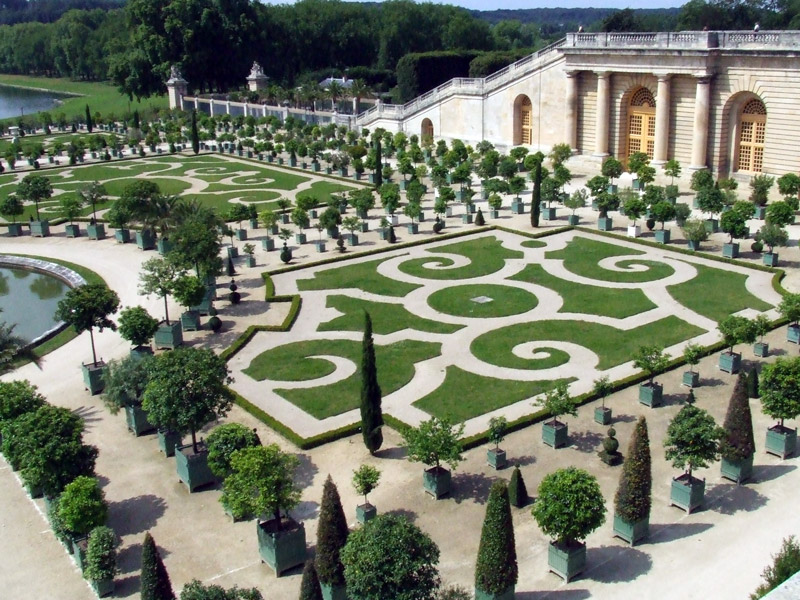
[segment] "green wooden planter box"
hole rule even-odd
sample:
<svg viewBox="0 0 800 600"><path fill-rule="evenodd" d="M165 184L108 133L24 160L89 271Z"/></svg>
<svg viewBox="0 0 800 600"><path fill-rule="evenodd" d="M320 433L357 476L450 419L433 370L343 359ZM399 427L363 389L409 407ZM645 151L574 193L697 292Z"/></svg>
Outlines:
<svg viewBox="0 0 800 600"><path fill-rule="evenodd" d="M723 257L733 259L739 257L739 243L725 243L723 246Z"/></svg>
<svg viewBox="0 0 800 600"><path fill-rule="evenodd" d="M500 593L492 593L486 592L476 587L475 590L475 600L514 600L515 596L515 586L513 585Z"/></svg>
<svg viewBox="0 0 800 600"><path fill-rule="evenodd" d="M661 406L663 402L663 385L656 383L651 384L647 383L643 383L639 385L639 403L654 408Z"/></svg>
<svg viewBox="0 0 800 600"><path fill-rule="evenodd" d="M12 223L7 225L8 229L8 237L18 237L22 235L22 225L18 223Z"/></svg>
<svg viewBox="0 0 800 600"><path fill-rule="evenodd" d="M180 446L182 443L182 436L178 433L164 429L158 429L157 435L159 450L164 453L166 457L170 457L174 456L176 447Z"/></svg>
<svg viewBox="0 0 800 600"><path fill-rule="evenodd" d="M334 586L320 582L320 586L324 600L347 600L346 585Z"/></svg>
<svg viewBox="0 0 800 600"><path fill-rule="evenodd" d="M318 253L322 253L326 252L326 242L323 240L316 240L314 243Z"/></svg>
<svg viewBox="0 0 800 600"><path fill-rule="evenodd" d="M467 213L462 215L462 223L465 224L472 224L473 220L473 215L469 213Z"/></svg>
<svg viewBox="0 0 800 600"><path fill-rule="evenodd" d="M762 261L764 265L772 267L776 267L778 264L778 253L770 253L768 252L763 254Z"/></svg>
<svg viewBox="0 0 800 600"><path fill-rule="evenodd" d="M137 247L143 250L151 250L155 248L155 238L150 230L142 230L136 232L136 241Z"/></svg>
<svg viewBox="0 0 800 600"><path fill-rule="evenodd" d="M586 546L582 543L575 543L571 545L564 545L551 542L549 546L548 559L548 566L550 571L563 578L567 583L585 570L586 560Z"/></svg>
<svg viewBox="0 0 800 600"><path fill-rule="evenodd" d="M732 374L738 373L741 367L741 353L736 353L724 352L720 354L719 363L719 370Z"/></svg>
<svg viewBox="0 0 800 600"><path fill-rule="evenodd" d="M80 229L79 225L75 224L66 224L65 229L66 237L71 238L75 238L80 237Z"/></svg>
<svg viewBox="0 0 800 600"><path fill-rule="evenodd" d="M548 208L541 209L541 215L544 220L556 220L557 216L556 217L557 208Z"/></svg>
<svg viewBox="0 0 800 600"><path fill-rule="evenodd" d="M612 420L612 409L605 407L596 407L594 410L594 421L601 425L609 425Z"/></svg>
<svg viewBox="0 0 800 600"><path fill-rule="evenodd" d="M251 268L256 266L256 261L255 256L251 255L253 254L247 254L245 258L246 266Z"/></svg>
<svg viewBox="0 0 800 600"><path fill-rule="evenodd" d="M668 244L670 241L670 230L661 229L654 231L654 235L657 242L663 244Z"/></svg>
<svg viewBox="0 0 800 600"><path fill-rule="evenodd" d="M216 287L214 283L213 285L207 284L206 295L204 299L197 305L190 307L192 311L196 312L201 316L208 316L213 308L213 301L216 296Z"/></svg>
<svg viewBox="0 0 800 600"><path fill-rule="evenodd" d="M257 531L259 551L262 561L275 570L277 576L289 569L304 563L307 557L305 528L303 524L292 521L284 521L283 529L275 531L274 520L263 522L257 522Z"/></svg>
<svg viewBox="0 0 800 600"><path fill-rule="evenodd" d="M72 554L76 564L82 573L85 568L88 539L84 535L83 537L72 539Z"/></svg>
<svg viewBox="0 0 800 600"><path fill-rule="evenodd" d="M90 224L87 227L87 234L90 240L100 240L105 239L106 235L104 225L100 223Z"/></svg>
<svg viewBox="0 0 800 600"><path fill-rule="evenodd" d="M605 231L611 231L613 228L613 219L609 217L602 217L598 219L598 230Z"/></svg>
<svg viewBox="0 0 800 600"><path fill-rule="evenodd" d="M378 231L380 240L385 241L388 239L389 232L389 228L380 228Z"/></svg>
<svg viewBox="0 0 800 600"><path fill-rule="evenodd" d="M748 480L752 475L753 455L743 460L730 460L724 457L721 460L721 476L725 478L740 484Z"/></svg>
<svg viewBox="0 0 800 600"><path fill-rule="evenodd" d="M160 255L164 256L170 252L174 245L166 238L161 238L157 240L157 249Z"/></svg>
<svg viewBox="0 0 800 600"><path fill-rule="evenodd" d="M418 223L411 223L407 224L407 232L410 234L418 234L419 230L419 226Z"/></svg>
<svg viewBox="0 0 800 600"><path fill-rule="evenodd" d="M226 253L227 251L228 258L235 259L233 258L238 258L239 254L238 252L238 248L234 246L230 246L226 248Z"/></svg>
<svg viewBox="0 0 800 600"><path fill-rule="evenodd" d="M767 453L775 455L784 459L794 454L796 448L797 438L797 430L778 425L776 425L767 429L765 449Z"/></svg>
<svg viewBox="0 0 800 600"><path fill-rule="evenodd" d="M700 242L689 240L687 243L689 250L696 251L700 250Z"/></svg>
<svg viewBox="0 0 800 600"><path fill-rule="evenodd" d="M250 219L249 220L249 224L250 228L254 230L259 228L258 218L252 218Z"/></svg>
<svg viewBox="0 0 800 600"><path fill-rule="evenodd" d="M122 229L116 229L114 236L117 243L128 243L131 241L130 234L130 229L120 228Z"/></svg>
<svg viewBox="0 0 800 600"><path fill-rule="evenodd" d="M373 505L368 503L369 504L359 505L356 508L356 515L358 523L364 524L377 516L377 507Z"/></svg>
<svg viewBox="0 0 800 600"><path fill-rule="evenodd" d="M154 337L154 344L157 349L168 348L173 349L182 345L183 341L181 321L172 321L169 325L162 321Z"/></svg>
<svg viewBox="0 0 800 600"><path fill-rule="evenodd" d="M580 217L577 215L572 214L568 216L568 224L571 226L576 226L578 225L580 221Z"/></svg>
<svg viewBox="0 0 800 600"><path fill-rule="evenodd" d="M237 229L235 232L235 236L237 240L242 241L246 241L247 239L247 230L243 229Z"/></svg>
<svg viewBox="0 0 800 600"><path fill-rule="evenodd" d="M609 184L607 187L607 193L611 194L615 194L618 193L618 185L616 184Z"/></svg>
<svg viewBox="0 0 800 600"><path fill-rule="evenodd" d="M632 523L631 524L615 513L613 523L613 532L615 537L618 537L633 546L639 541L646 538L649 534L649 517Z"/></svg>
<svg viewBox="0 0 800 600"><path fill-rule="evenodd" d="M636 191L641 191L644 189L644 185L641 180L635 178L632 182L632 189Z"/></svg>
<svg viewBox="0 0 800 600"><path fill-rule="evenodd" d="M307 240L306 234L304 233L295 233L295 242L300 245L305 244Z"/></svg>
<svg viewBox="0 0 800 600"><path fill-rule="evenodd" d="M554 423L552 421L543 423L542 432L542 439L545 444L555 448L559 448L568 444L568 425L557 421Z"/></svg>
<svg viewBox="0 0 800 600"><path fill-rule="evenodd" d="M82 369L85 388L89 391L91 395L95 395L101 392L104 388L103 374L106 372L106 365L103 361L99 361L96 363L82 364Z"/></svg>
<svg viewBox="0 0 800 600"><path fill-rule="evenodd" d="M200 312L193 310L189 310L182 313L180 319L181 329L184 331L196 331L201 329L200 318Z"/></svg>
<svg viewBox="0 0 800 600"><path fill-rule="evenodd" d="M488 465L497 470L503 469L508 465L507 461L506 452L501 449L489 449L487 452L487 461Z"/></svg>
<svg viewBox="0 0 800 600"><path fill-rule="evenodd" d="M125 406L126 423L129 430L137 437L155 430L155 426L149 422L146 412L137 404L130 404Z"/></svg>
<svg viewBox="0 0 800 600"><path fill-rule="evenodd" d="M187 486L190 493L194 492L196 489L216 482L216 478L209 467L207 462L208 454L207 450L199 446L196 454L191 444L177 447L175 455L177 472L179 477Z"/></svg>
<svg viewBox="0 0 800 600"><path fill-rule="evenodd" d="M694 371L685 371L683 374L682 385L688 387L693 388L699 386L699 373Z"/></svg>
<svg viewBox="0 0 800 600"><path fill-rule="evenodd" d="M266 250L267 251L274 251L275 247L275 242L273 238L266 238L261 240L262 245L262 249Z"/></svg>
<svg viewBox="0 0 800 600"><path fill-rule="evenodd" d="M50 236L50 232L49 221L45 220L41 220L37 221L30 221L30 226L31 236L36 237L46 237Z"/></svg>
<svg viewBox="0 0 800 600"><path fill-rule="evenodd" d="M710 233L717 233L719 230L719 223L717 219L708 219L704 221L705 229Z"/></svg>
<svg viewBox="0 0 800 600"><path fill-rule="evenodd" d="M111 579L107 579L96 581L90 581L91 585L97 596L101 598L112 595L115 589L115 582L113 578Z"/></svg>
<svg viewBox="0 0 800 600"><path fill-rule="evenodd" d="M689 513L702 505L704 497L705 485L705 480L692 477L690 484L687 484L688 476L685 474L672 479L671 486L670 501L671 505L679 507Z"/></svg>
<svg viewBox="0 0 800 600"><path fill-rule="evenodd" d="M423 472L423 484L425 491L437 499L449 494L451 490L451 471L442 467L433 467Z"/></svg>
<svg viewBox="0 0 800 600"><path fill-rule="evenodd" d="M348 245L351 246L358 246L359 244L359 240L358 235L357 235L353 233L346 236L346 240Z"/></svg>
<svg viewBox="0 0 800 600"><path fill-rule="evenodd" d="M514 199L511 204L511 210L513 214L524 214L525 210L524 209L524 202L518 199Z"/></svg>
<svg viewBox="0 0 800 600"><path fill-rule="evenodd" d="M800 326L792 324L788 326L787 331L787 341L791 343L800 344Z"/></svg>
<svg viewBox="0 0 800 600"><path fill-rule="evenodd" d="M490 212L490 218L493 219L498 219L499 217L499 211L500 210L491 208L489 212Z"/></svg>
<svg viewBox="0 0 800 600"><path fill-rule="evenodd" d="M759 357L764 358L769 356L769 344L762 342L756 342L754 345L754 352L755 356Z"/></svg>

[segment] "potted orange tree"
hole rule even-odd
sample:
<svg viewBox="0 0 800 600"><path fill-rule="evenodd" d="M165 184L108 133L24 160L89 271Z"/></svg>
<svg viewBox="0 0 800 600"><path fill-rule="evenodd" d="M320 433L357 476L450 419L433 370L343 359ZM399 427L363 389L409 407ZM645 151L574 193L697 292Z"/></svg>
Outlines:
<svg viewBox="0 0 800 600"><path fill-rule="evenodd" d="M784 425L785 419L792 419L800 415L800 388L796 385L800 377L800 358L779 358L773 363L764 365L759 378L759 387L763 412L769 416L778 419L778 423L767 430L766 445L766 451L784 459L794 453L796 448L797 430L789 428Z"/></svg>
<svg viewBox="0 0 800 600"><path fill-rule="evenodd" d="M420 462L430 467L424 471L424 489L437 499L451 492L451 471L443 467L441 463L447 463L453 470L462 460L462 448L460 440L464 430L464 423L457 427L451 424L449 420L433 417L416 428L408 428L403 434L404 443L407 448L409 461Z"/></svg>

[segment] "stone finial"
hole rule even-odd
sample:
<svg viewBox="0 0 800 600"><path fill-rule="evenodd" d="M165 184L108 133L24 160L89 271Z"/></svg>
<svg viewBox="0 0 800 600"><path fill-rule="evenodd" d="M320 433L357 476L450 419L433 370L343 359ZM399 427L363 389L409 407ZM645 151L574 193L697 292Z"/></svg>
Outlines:
<svg viewBox="0 0 800 600"><path fill-rule="evenodd" d="M181 72L180 68L177 64L173 64L170 68L170 78L167 83L174 82L185 82Z"/></svg>
<svg viewBox="0 0 800 600"><path fill-rule="evenodd" d="M249 77L254 78L263 77L264 73L263 69L260 64L255 60L252 66L251 71Z"/></svg>

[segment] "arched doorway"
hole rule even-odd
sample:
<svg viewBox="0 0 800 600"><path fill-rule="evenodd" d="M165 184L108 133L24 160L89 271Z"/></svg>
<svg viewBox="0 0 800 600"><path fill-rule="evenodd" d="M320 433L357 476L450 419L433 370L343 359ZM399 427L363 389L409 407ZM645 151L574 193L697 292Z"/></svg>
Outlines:
<svg viewBox="0 0 800 600"><path fill-rule="evenodd" d="M434 129L432 121L428 118L422 119L421 128L421 140L423 143L428 142L432 143L434 135Z"/></svg>
<svg viewBox="0 0 800 600"><path fill-rule="evenodd" d="M627 157L636 152L642 152L652 159L654 154L655 135L656 125L655 121L656 115L656 107L655 100L651 91L645 87L641 87L632 94L628 108Z"/></svg>
<svg viewBox="0 0 800 600"><path fill-rule="evenodd" d="M736 158L737 171L759 173L763 171L763 159L767 112L764 104L759 98L753 98L745 103L740 114L738 126L738 136L736 148Z"/></svg>
<svg viewBox="0 0 800 600"><path fill-rule="evenodd" d="M516 98L514 105L514 122L513 145L531 145L533 140L532 131L532 104L530 98L526 95L521 95Z"/></svg>

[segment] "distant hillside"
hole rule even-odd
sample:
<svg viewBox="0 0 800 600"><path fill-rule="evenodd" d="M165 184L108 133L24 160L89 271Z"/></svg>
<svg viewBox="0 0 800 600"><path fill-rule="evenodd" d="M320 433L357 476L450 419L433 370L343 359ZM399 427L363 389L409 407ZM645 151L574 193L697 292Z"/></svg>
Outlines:
<svg viewBox="0 0 800 600"><path fill-rule="evenodd" d="M102 9L107 10L119 8L125 4L125 0L0 0L0 24L6 24L11 25L24 22L36 22L49 23L57 21L65 12L75 9L82 10Z"/></svg>

